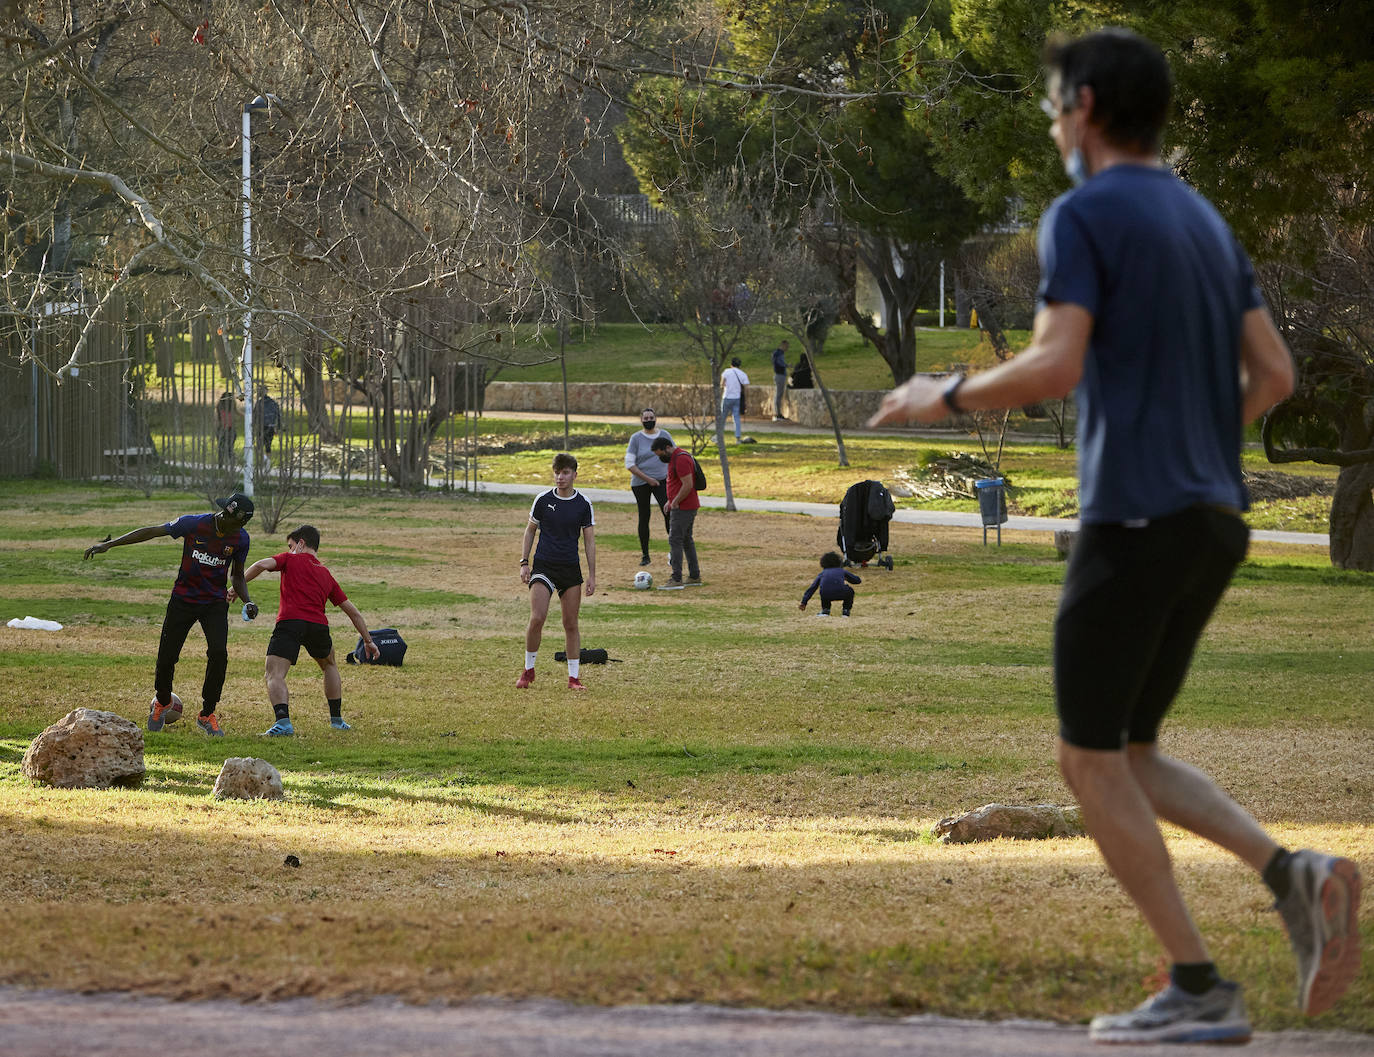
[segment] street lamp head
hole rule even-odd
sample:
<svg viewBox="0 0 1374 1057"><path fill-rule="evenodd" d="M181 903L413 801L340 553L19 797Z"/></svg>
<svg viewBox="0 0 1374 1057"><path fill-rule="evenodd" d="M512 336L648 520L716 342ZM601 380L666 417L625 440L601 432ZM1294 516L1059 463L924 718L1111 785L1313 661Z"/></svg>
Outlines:
<svg viewBox="0 0 1374 1057"><path fill-rule="evenodd" d="M259 95L252 100L246 103L243 108L245 113L251 113L270 109L274 105L279 105L281 102L280 98L274 94L269 93L265 96Z"/></svg>

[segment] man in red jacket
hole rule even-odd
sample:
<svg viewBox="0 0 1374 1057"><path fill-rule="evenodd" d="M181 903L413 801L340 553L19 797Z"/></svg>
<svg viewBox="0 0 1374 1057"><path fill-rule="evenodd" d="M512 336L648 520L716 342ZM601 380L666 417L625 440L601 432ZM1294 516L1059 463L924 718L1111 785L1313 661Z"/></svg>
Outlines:
<svg viewBox="0 0 1374 1057"><path fill-rule="evenodd" d="M670 579L659 589L674 590L702 584L693 535L694 522L700 503L694 480L695 460L691 454L664 436L653 441L650 448L662 461L668 464L667 483L669 519ZM684 583L681 574L685 552L688 569L688 580Z"/></svg>

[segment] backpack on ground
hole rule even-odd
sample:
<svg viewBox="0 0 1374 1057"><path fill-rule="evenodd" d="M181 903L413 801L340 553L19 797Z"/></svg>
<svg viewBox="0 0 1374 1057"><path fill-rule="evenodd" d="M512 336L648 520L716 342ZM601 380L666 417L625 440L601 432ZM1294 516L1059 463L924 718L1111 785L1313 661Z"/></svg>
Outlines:
<svg viewBox="0 0 1374 1057"><path fill-rule="evenodd" d="M380 652L380 656L375 660L368 658L363 638L359 637L355 649L346 655L346 663L351 664L371 664L401 667L408 646L395 627L368 631Z"/></svg>

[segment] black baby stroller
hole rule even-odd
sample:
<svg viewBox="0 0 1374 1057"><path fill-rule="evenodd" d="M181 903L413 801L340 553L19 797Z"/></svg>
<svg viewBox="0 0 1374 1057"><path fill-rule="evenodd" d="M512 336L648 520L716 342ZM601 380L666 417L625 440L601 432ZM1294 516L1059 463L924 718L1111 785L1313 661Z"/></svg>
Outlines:
<svg viewBox="0 0 1374 1057"><path fill-rule="evenodd" d="M888 524L895 511L895 505L889 492L880 481L864 480L851 486L846 492L840 504L839 523L836 540L845 560L845 565L866 565L871 561L892 571L894 558L889 554L885 555L888 545Z"/></svg>

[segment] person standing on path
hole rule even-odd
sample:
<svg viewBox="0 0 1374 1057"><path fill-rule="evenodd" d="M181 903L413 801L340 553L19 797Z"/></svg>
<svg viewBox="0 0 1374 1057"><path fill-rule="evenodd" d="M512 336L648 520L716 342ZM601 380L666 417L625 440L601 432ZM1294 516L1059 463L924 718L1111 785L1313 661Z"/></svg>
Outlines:
<svg viewBox="0 0 1374 1057"><path fill-rule="evenodd" d="M295 733L289 714L289 692L285 681L290 668L296 664L302 645L323 672L323 687L333 730L348 730L352 728L342 717L342 685L324 603L328 600L345 613L361 635L367 655L374 660L381 656L362 615L318 557L320 535L316 526L301 525L287 536L288 551L256 561L247 571L244 579L249 582L264 572L280 571L280 601L276 624L267 647L265 681L275 720L265 736L289 736Z"/></svg>
<svg viewBox="0 0 1374 1057"><path fill-rule="evenodd" d="M740 443L742 439L741 409L745 393L745 389L749 384L749 378L741 368L741 358L733 357L730 366L723 371L721 377L722 392L721 417L732 417L736 442Z"/></svg>
<svg viewBox="0 0 1374 1057"><path fill-rule="evenodd" d="M631 436L625 454L625 466L632 478L631 489L638 508L638 531L641 553L640 567L650 565L649 532L651 517L651 503L656 502L664 519L665 534L670 526L667 509L666 467L651 450L652 441L662 436L672 440L668 431L659 429L656 423L656 411L652 408L645 408L641 413L642 429Z"/></svg>
<svg viewBox="0 0 1374 1057"><path fill-rule="evenodd" d="M929 423L959 412L1022 406L1076 391L1082 529L1067 570L1054 630L1055 699L1059 720L1059 764L1102 855L1173 962L1168 986L1134 1011L1094 1018L1089 1034L1100 1042L1242 1042L1251 1035L1239 985L1222 979L1180 893L1158 823L1162 819L1212 841L1249 863L1271 890L1297 959L1300 1007L1311 1016L1335 1004L1358 973L1360 872L1354 861L1313 851L1285 849L1203 772L1158 750L1157 732L1186 676L1194 649L1248 544L1239 456L1243 427L1293 391L1292 358L1264 305L1249 260L1214 207L1160 164L1159 149L1172 91L1168 63L1157 47L1126 29L1107 29L1047 46L1049 131L1075 185L1044 214L1039 235L1041 281L1031 345L1008 362L966 379L913 379L887 395L870 425L913 420Z"/></svg>
<svg viewBox="0 0 1374 1057"><path fill-rule="evenodd" d="M579 463L570 453L558 453L552 463L555 488L540 494L532 505L522 541L520 568L522 582L528 585L532 613L525 633L525 665L515 687L528 688L535 679L535 665L550 602L555 591L559 595L565 642L569 689L581 691L587 689L580 681L580 636L579 617L584 581L578 557L578 539L581 535L587 560L586 596L594 595L596 558L594 512L590 501L574 488ZM530 556L537 530L539 542L531 563ZM668 443L662 435L654 443Z"/></svg>
<svg viewBox="0 0 1374 1057"><path fill-rule="evenodd" d="M788 378L788 364L785 357L790 345L785 338L772 353L772 364L775 381L775 397L773 421L780 421L785 420L782 401L786 391Z"/></svg>
<svg viewBox="0 0 1374 1057"><path fill-rule="evenodd" d="M663 436L652 442L652 449L660 460L667 464L667 486L669 501L670 578L660 589L673 590L702 584L694 538L694 521L701 502L695 484L695 460L691 454ZM682 576L684 555L687 563L688 579L684 582Z"/></svg>
<svg viewBox="0 0 1374 1057"><path fill-rule="evenodd" d="M217 710L227 670L228 604L227 582L232 578L234 592L244 603L244 618L255 619L258 607L248 597L243 564L249 550L250 538L244 527L254 515L254 502L241 492L215 501L218 513L185 515L167 523L136 529L115 539L99 542L85 549L85 561L113 547L139 543L165 536L184 540L180 567L166 610L160 636L155 673L155 696L149 707L147 729L153 733L179 718L179 712L171 709L174 672L190 628L199 623L205 636L207 661L202 689L202 708L196 724L209 736L222 735Z"/></svg>

